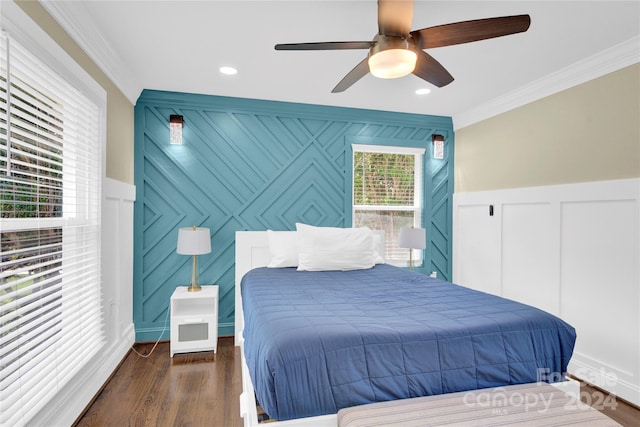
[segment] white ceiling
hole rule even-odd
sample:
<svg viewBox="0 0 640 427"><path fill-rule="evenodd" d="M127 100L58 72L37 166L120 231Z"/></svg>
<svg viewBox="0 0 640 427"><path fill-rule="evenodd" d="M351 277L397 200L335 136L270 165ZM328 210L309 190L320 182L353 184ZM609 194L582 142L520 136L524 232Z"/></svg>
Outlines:
<svg viewBox="0 0 640 427"><path fill-rule="evenodd" d="M459 122L473 121L474 114L481 116L491 109L507 108L539 97L640 60L640 1L415 1L413 29L472 19L529 13L533 22L526 33L462 45L433 49L428 52L442 63L456 80L444 88L436 88L412 75L393 80L381 80L368 75L343 93L332 94L331 90L344 75L366 56L367 50L296 52L274 51L275 43L327 41L370 40L377 30L377 6L375 1L123 1L43 1L44 6L107 73L133 103L143 89L175 91L450 116ZM217 70L224 65L232 65L240 71L234 76L221 75ZM430 95L417 96L413 91L423 87L432 88Z"/></svg>

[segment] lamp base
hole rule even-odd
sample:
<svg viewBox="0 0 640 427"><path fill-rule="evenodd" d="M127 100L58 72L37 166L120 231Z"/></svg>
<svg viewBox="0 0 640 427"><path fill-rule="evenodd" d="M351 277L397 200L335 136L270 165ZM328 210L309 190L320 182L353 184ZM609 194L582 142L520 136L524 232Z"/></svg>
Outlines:
<svg viewBox="0 0 640 427"><path fill-rule="evenodd" d="M413 271L413 266L412 251L414 250L410 249L409 250L409 256L410 254L409 261L409 271Z"/></svg>
<svg viewBox="0 0 640 427"><path fill-rule="evenodd" d="M192 278L191 283L187 290L190 292L197 292L201 290L201 287L198 285L197 280L197 256L193 254L192 259Z"/></svg>

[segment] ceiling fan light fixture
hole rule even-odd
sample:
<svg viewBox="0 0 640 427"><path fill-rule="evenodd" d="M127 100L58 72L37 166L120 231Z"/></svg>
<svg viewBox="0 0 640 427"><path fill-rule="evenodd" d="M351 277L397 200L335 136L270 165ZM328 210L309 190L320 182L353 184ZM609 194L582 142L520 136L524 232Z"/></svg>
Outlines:
<svg viewBox="0 0 640 427"><path fill-rule="evenodd" d="M415 68L417 56L414 51L406 49L388 49L376 53L370 56L368 62L371 74L379 78L389 79L402 77L412 73Z"/></svg>
<svg viewBox="0 0 640 427"><path fill-rule="evenodd" d="M379 78L391 79L406 76L414 71L417 60L417 54L408 40L404 38L381 35L376 35L374 46L370 49L368 63L371 74Z"/></svg>
<svg viewBox="0 0 640 427"><path fill-rule="evenodd" d="M412 73L417 77L439 88L443 87L454 81L454 77L434 58L424 50L462 44L500 37L527 31L531 23L530 15L518 15L462 21L415 30L411 30L414 8L414 0L378 0L378 30L372 41L343 41L275 44L275 50L326 50L369 49L369 54L344 76L331 92L336 93L343 92L359 80L368 74L387 79L402 77Z"/></svg>

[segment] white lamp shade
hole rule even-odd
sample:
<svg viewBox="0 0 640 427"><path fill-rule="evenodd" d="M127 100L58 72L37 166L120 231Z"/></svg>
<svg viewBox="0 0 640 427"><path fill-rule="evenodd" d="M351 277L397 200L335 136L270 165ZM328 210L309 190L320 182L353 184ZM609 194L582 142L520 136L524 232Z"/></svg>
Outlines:
<svg viewBox="0 0 640 427"><path fill-rule="evenodd" d="M189 255L199 255L206 254L211 252L211 241L209 228L203 228L187 227L179 229L177 247L176 251L178 254Z"/></svg>
<svg viewBox="0 0 640 427"><path fill-rule="evenodd" d="M426 249L426 230L422 228L414 228L404 227L400 229L400 233L398 242L398 246L402 248L421 249Z"/></svg>

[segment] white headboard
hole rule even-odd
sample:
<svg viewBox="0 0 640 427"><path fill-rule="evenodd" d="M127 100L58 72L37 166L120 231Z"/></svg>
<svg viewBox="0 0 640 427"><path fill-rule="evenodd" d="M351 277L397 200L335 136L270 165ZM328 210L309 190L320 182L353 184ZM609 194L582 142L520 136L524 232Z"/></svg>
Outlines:
<svg viewBox="0 0 640 427"><path fill-rule="evenodd" d="M235 343L237 346L241 345L244 320L242 306L241 292L240 284L243 277L247 272L255 268L267 266L271 258L269 250L268 235L266 231L237 231L235 245ZM374 230L374 234L380 236L379 253L384 254L385 242L384 235L384 231ZM280 231L276 233L297 233L294 231Z"/></svg>

